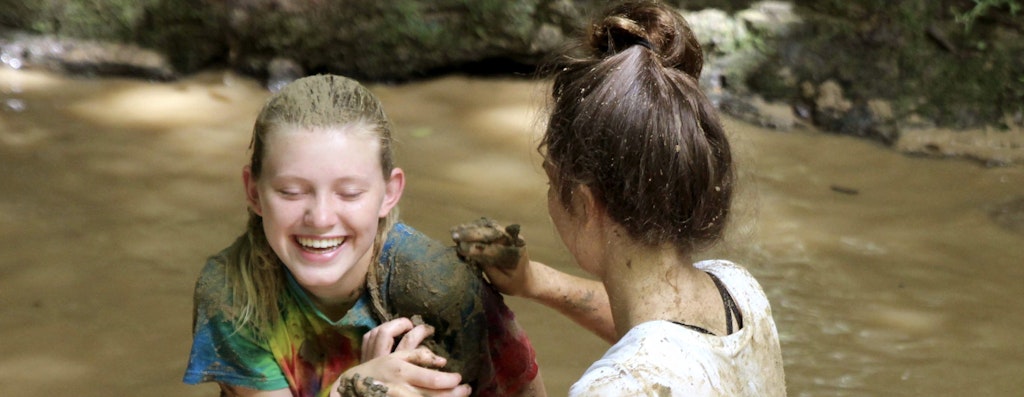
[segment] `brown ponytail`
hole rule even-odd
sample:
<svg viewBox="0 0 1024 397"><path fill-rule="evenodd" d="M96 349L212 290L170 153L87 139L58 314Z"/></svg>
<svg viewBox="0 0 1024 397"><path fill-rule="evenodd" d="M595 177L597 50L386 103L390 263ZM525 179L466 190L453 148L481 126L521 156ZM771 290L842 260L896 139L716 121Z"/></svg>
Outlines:
<svg viewBox="0 0 1024 397"><path fill-rule="evenodd" d="M721 236L731 203L733 176L730 148L715 109L700 89L697 80L704 64L700 44L679 12L658 2L634 1L616 5L599 18L583 41L585 58L564 58L554 77L552 112L540 148L546 160L554 169L553 187L567 208L577 183L588 186L603 203L612 219L624 226L633 238L650 245L673 244L682 249L696 249L717 241Z"/></svg>

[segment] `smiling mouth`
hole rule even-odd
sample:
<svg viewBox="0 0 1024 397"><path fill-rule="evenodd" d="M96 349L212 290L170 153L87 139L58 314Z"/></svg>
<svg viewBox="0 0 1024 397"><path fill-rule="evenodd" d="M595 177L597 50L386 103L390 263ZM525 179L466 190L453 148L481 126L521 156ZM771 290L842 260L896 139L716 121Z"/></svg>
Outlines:
<svg viewBox="0 0 1024 397"><path fill-rule="evenodd" d="M331 251L339 247L344 243L346 239L341 237L331 238L318 238L296 237L296 241L304 250L317 253L323 253Z"/></svg>

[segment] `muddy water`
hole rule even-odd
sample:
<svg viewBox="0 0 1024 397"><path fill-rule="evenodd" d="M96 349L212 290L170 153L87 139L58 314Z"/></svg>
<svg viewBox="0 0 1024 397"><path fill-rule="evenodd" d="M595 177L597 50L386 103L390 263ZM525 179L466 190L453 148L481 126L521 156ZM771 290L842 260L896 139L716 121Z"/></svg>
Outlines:
<svg viewBox="0 0 1024 397"><path fill-rule="evenodd" d="M190 342L191 286L205 256L230 243L245 218L239 178L253 117L267 94L253 81L225 73L208 73L179 82L155 84L130 80L73 80L40 73L0 69L0 311L0 396L84 395L215 396L211 386L189 387L179 384ZM781 335L790 396L1018 395L1024 388L1024 347L1018 328L1024 326L1020 281L1024 276L1024 236L1019 213L999 214L999 207L1024 195L1024 168L982 168L972 163L904 157L866 142L811 132L777 133L729 121L744 183L735 230L727 243L706 255L730 258L748 266L767 290ZM398 127L399 161L410 177L402 203L403 219L434 237L444 239L449 225L482 215L522 223L534 257L578 274L556 238L546 214L543 177L534 148L543 88L531 82L450 78L400 86L374 86ZM550 394L559 396L607 346L552 311L530 302L508 299L536 345Z"/></svg>

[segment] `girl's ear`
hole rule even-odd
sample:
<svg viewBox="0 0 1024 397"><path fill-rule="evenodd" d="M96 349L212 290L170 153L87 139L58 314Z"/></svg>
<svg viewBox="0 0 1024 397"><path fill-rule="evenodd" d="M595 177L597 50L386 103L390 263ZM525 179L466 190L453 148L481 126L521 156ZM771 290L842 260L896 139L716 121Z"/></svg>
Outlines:
<svg viewBox="0 0 1024 397"><path fill-rule="evenodd" d="M392 170L390 177L386 182L385 193L381 207L378 216L382 218L387 216L390 212L398 203L404 190L404 186L405 182L404 177L404 171L397 167Z"/></svg>
<svg viewBox="0 0 1024 397"><path fill-rule="evenodd" d="M599 218L605 215L603 206L596 198L592 190L584 184L579 184L574 195L574 205L585 223L597 220L603 220Z"/></svg>
<svg viewBox="0 0 1024 397"><path fill-rule="evenodd" d="M263 216L257 183L252 173L250 164L243 167L242 174L247 203L250 209L259 216Z"/></svg>

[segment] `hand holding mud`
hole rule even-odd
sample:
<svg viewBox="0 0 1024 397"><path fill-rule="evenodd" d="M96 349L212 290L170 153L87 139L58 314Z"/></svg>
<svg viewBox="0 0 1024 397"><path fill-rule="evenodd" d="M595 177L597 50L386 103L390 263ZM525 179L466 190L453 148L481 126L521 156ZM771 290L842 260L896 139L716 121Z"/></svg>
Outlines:
<svg viewBox="0 0 1024 397"><path fill-rule="evenodd" d="M340 381L337 391L341 397L383 397L387 396L388 387L381 384L375 383L372 377L362 378L362 382L360 382L361 376L357 373L349 377L343 377Z"/></svg>
<svg viewBox="0 0 1024 397"><path fill-rule="evenodd" d="M467 396L472 390L468 385L460 385L462 379L460 374L436 371L447 363L445 359L421 344L434 333L434 328L415 318L399 318L384 323L363 335L362 364L343 373L338 380L336 390L341 397L425 396Z"/></svg>
<svg viewBox="0 0 1024 397"><path fill-rule="evenodd" d="M525 241L519 237L519 224L514 224L503 228L496 222L487 218L481 218L472 222L459 225L451 229L452 237L456 244L457 251L461 258L472 264L481 268L494 267L502 269L513 269L520 263L525 245Z"/></svg>
<svg viewBox="0 0 1024 397"><path fill-rule="evenodd" d="M458 225L451 229L452 238L456 244L456 250L460 258L483 271L492 285L504 294L515 296L524 296L529 286L530 262L524 241L519 235L519 225L515 224L504 227L489 218L481 218L471 222Z"/></svg>

